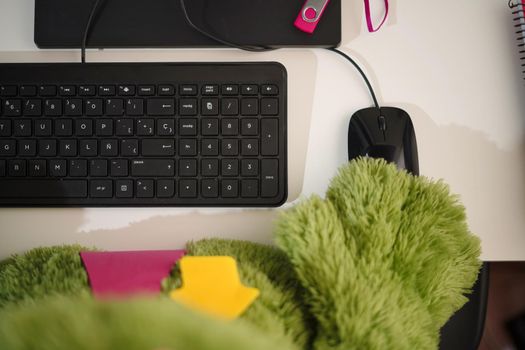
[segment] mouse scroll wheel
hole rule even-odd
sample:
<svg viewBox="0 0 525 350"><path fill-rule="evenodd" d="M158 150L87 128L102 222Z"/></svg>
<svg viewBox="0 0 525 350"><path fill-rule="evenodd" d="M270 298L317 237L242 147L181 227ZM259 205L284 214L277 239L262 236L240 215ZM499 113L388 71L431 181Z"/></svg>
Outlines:
<svg viewBox="0 0 525 350"><path fill-rule="evenodd" d="M379 128L383 132L387 130L386 118L383 116L379 116L378 120Z"/></svg>

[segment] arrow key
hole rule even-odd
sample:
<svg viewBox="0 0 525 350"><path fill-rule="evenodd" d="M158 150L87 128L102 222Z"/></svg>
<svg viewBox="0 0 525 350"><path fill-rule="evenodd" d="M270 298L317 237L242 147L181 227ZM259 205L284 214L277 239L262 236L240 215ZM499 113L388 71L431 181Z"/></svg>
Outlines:
<svg viewBox="0 0 525 350"><path fill-rule="evenodd" d="M157 197L162 198L170 198L174 196L175 192L175 184L174 180L158 180L157 183Z"/></svg>
<svg viewBox="0 0 525 350"><path fill-rule="evenodd" d="M218 196L218 181L215 179L203 179L201 183L201 188L202 186L201 192L203 197L210 198L217 198Z"/></svg>

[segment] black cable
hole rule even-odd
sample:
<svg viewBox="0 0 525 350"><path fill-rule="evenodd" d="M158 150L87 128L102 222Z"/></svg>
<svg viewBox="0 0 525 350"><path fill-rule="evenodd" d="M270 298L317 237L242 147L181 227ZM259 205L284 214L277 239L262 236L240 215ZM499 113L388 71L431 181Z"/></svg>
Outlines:
<svg viewBox="0 0 525 350"><path fill-rule="evenodd" d="M380 108L375 93L371 84L369 80L364 72L358 64L349 56L345 53L335 48L329 48L328 50L332 51L340 55L349 61L358 71L361 75L365 82L369 90L375 106L376 108Z"/></svg>
<svg viewBox="0 0 525 350"><path fill-rule="evenodd" d="M85 64L86 48L87 42L90 31L91 24L99 4L101 0L96 0L93 6L92 7L89 17L84 30L82 43L81 48L81 62Z"/></svg>
<svg viewBox="0 0 525 350"><path fill-rule="evenodd" d="M193 29L197 31L203 35L217 42L227 46L247 51L254 52L262 52L276 50L273 48L263 46L259 46L243 45L234 43L220 38L206 31L194 24L189 15L186 7L185 0L180 0L180 5L182 9L185 19L188 25L190 25Z"/></svg>

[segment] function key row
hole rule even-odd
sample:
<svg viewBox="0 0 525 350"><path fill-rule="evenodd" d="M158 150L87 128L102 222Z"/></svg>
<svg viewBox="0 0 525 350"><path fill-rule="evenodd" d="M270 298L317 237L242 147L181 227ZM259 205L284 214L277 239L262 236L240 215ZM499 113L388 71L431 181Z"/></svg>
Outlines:
<svg viewBox="0 0 525 350"><path fill-rule="evenodd" d="M27 97L42 96L46 97L53 96L116 96L174 96L177 88L173 85L167 84L165 85L101 85L97 86L93 85L62 85L58 86L52 85L44 85L40 86L32 85L23 85L19 87L15 85L0 85L0 96L5 97L13 97L18 96ZM275 96L279 94L278 86L269 84L259 86L255 84L223 84L219 86L218 84L203 84L200 90L200 93L205 96L232 95L236 95L255 96L260 94L264 96ZM182 96L196 96L199 94L199 86L195 84L179 85L179 94Z"/></svg>

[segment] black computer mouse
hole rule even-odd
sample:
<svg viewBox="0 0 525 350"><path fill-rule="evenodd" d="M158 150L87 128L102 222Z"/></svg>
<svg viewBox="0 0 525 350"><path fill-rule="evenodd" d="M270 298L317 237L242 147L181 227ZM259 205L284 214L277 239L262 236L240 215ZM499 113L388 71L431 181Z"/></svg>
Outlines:
<svg viewBox="0 0 525 350"><path fill-rule="evenodd" d="M416 136L412 122L408 113L401 109L393 107L382 107L380 108L372 107L359 110L352 117L350 121L348 135L348 147L349 161L360 156L366 156L376 158L382 158L389 162L395 163L399 168L404 169L415 175L419 175L419 169Z"/></svg>

